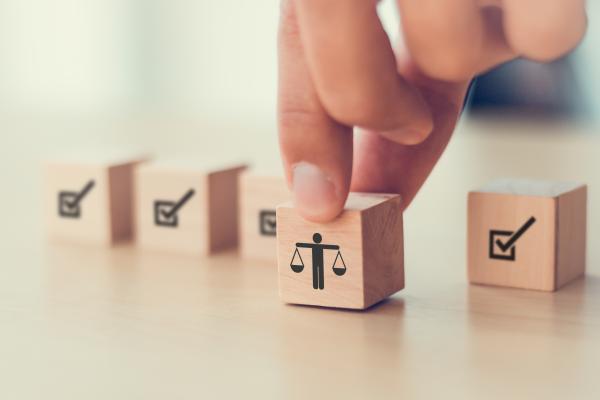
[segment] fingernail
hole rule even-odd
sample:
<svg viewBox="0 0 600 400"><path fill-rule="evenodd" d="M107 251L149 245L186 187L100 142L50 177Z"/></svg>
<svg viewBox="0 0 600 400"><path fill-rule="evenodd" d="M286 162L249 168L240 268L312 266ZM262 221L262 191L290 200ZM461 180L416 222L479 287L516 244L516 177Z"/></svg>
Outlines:
<svg viewBox="0 0 600 400"><path fill-rule="evenodd" d="M337 195L335 186L331 179L325 175L321 169L314 165L306 162L301 162L293 166L292 185L294 205L303 217L317 221L322 221L332 219L336 213L335 208L337 205Z"/></svg>

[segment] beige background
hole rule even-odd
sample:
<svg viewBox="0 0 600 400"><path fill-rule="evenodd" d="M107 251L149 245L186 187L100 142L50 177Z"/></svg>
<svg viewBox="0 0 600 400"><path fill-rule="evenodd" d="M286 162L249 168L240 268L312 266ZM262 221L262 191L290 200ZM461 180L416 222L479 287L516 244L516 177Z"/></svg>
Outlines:
<svg viewBox="0 0 600 400"><path fill-rule="evenodd" d="M460 398L599 398L598 363L600 356L600 267L598 198L600 186L597 128L564 123L535 123L525 120L465 121L425 187L405 216L406 289L369 312L351 312L283 305L278 299L276 265L240 260L233 251L210 258L179 257L122 246L113 249L47 244L42 231L41 160L48 153L91 147L102 149L126 148L135 144L163 155L201 155L225 151L263 165L277 165L277 148L273 124L224 122L215 124L190 120L141 117L129 119L3 119L0 126L11 147L0 156L0 180L3 184L1 244L0 325L0 397L8 399L162 399L231 397L242 398ZM466 283L466 192L500 176L510 176L584 181L589 184L589 227L588 276L553 294L472 286Z"/></svg>

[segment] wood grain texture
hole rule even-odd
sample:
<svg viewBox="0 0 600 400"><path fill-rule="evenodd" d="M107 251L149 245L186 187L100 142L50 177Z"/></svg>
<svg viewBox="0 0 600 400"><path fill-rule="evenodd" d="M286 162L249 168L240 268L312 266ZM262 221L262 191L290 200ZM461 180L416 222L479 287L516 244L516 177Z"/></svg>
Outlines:
<svg viewBox="0 0 600 400"><path fill-rule="evenodd" d="M344 210L334 221L324 224L304 220L290 204L277 206L277 236L279 287L280 296L284 302L289 303L353 309L365 309L404 288L402 220L400 209L400 197L396 195L386 195L351 193ZM315 252L310 248L298 247L298 242L314 246L316 233L320 234L322 239L321 245L334 245L340 248L323 249L324 284L319 285L314 282L317 271L312 268L315 263ZM339 250L347 271L341 276L336 275L333 270ZM300 272L293 271L290 265L295 256L297 247L305 268Z"/></svg>
<svg viewBox="0 0 600 400"><path fill-rule="evenodd" d="M404 261L403 217L401 211L401 198L397 195L377 206L365 209L362 213L362 239L364 255L363 266L365 301L366 306L374 304L403 289L405 284Z"/></svg>
<svg viewBox="0 0 600 400"><path fill-rule="evenodd" d="M556 257L557 263L556 288L559 288L584 274L586 267L587 217L587 186L579 186L579 187L567 193L560 195L557 200L557 253Z"/></svg>
<svg viewBox="0 0 600 400"><path fill-rule="evenodd" d="M235 244L237 237L237 176L241 170L241 166L228 167L222 170L208 170L200 167L149 163L140 167L136 174L136 220L137 242L142 248L193 254L206 254ZM182 200L186 201L170 217L158 216L162 223L157 223L157 207L169 214ZM191 197L184 200L189 192ZM158 205L159 201L163 206Z"/></svg>
<svg viewBox="0 0 600 400"><path fill-rule="evenodd" d="M561 185L551 182L534 183L527 191L520 180L512 185L503 180L503 185L487 185L497 189L471 192L468 197L468 275L470 282L482 284L548 291L553 291L582 274L584 268L585 246L585 188L575 185ZM514 243L508 250L502 248L496 241L506 245L514 234L532 217L536 220ZM514 259L493 258L491 253L502 256L508 256L514 251ZM506 187L508 193L502 193L497 187ZM554 190L561 187L565 188L566 192ZM492 230L502 232L492 236ZM520 187L517 193L512 189Z"/></svg>
<svg viewBox="0 0 600 400"><path fill-rule="evenodd" d="M247 171L240 175L239 186L240 197L239 214L240 227L239 231L240 255L247 259L261 260L275 267L277 260L277 250L276 235L268 235L270 226L260 228L260 224L268 223L271 219L270 215L265 216L261 221L261 212L275 214L276 206L290 200L290 194L283 177L277 176L260 175L251 171Z"/></svg>

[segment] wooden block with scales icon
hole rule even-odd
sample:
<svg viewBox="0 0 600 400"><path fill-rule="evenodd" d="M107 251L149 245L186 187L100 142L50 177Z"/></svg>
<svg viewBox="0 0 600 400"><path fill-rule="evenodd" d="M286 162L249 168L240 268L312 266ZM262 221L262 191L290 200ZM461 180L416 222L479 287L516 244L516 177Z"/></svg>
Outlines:
<svg viewBox="0 0 600 400"><path fill-rule="evenodd" d="M403 226L400 202L400 197L396 195L351 193L346 203L344 211L334 221L324 224L311 222L303 219L290 204L277 207L279 285L281 298L288 303L355 309L365 309L404 288L403 245Z"/></svg>

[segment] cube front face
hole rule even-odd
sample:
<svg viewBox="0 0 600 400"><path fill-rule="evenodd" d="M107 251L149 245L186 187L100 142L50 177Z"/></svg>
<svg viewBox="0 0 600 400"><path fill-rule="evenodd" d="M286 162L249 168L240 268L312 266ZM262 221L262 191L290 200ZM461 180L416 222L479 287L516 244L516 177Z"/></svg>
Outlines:
<svg viewBox="0 0 600 400"><path fill-rule="evenodd" d="M359 211L346 211L332 222L325 224L314 223L305 220L291 207L277 207L277 243L279 284L280 296L284 302L298 304L357 309L365 308L364 293L361 215Z"/></svg>
<svg viewBox="0 0 600 400"><path fill-rule="evenodd" d="M195 254L205 254L209 251L207 193L207 176L203 172L140 167L137 172L136 187L136 230L139 245L146 248Z"/></svg>
<svg viewBox="0 0 600 400"><path fill-rule="evenodd" d="M365 309L404 288L403 238L402 217L400 197L396 195L384 195L351 193L344 210L334 221L324 224L315 223L303 219L291 205L278 206L277 211L277 237L279 289L282 300L288 303L352 309Z"/></svg>
<svg viewBox="0 0 600 400"><path fill-rule="evenodd" d="M277 258L276 227L276 206L289 200L289 192L282 177L261 176L245 173L240 178L239 186L240 192L240 206L239 213L240 223L239 238L241 255L245 258L275 262Z"/></svg>
<svg viewBox="0 0 600 400"><path fill-rule="evenodd" d="M54 238L73 241L102 244L110 244L112 240L109 193L110 191L108 173L108 167L80 164L61 164L53 163L45 165L44 190L44 212L48 234Z"/></svg>
<svg viewBox="0 0 600 400"><path fill-rule="evenodd" d="M468 200L468 274L470 282L474 283L549 291L555 290L556 275L557 217L557 203L556 198L479 192L470 192Z"/></svg>

